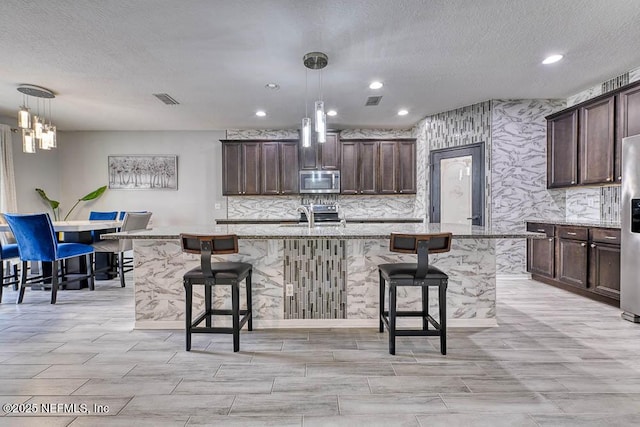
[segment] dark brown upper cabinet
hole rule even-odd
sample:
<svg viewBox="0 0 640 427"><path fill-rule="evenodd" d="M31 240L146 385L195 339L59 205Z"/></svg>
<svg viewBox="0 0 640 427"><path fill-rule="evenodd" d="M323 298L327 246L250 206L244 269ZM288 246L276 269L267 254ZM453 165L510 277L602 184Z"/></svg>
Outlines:
<svg viewBox="0 0 640 427"><path fill-rule="evenodd" d="M640 133L640 82L635 82L551 115L547 116L547 150L547 188L619 184L622 178L621 167L621 144L623 138Z"/></svg>
<svg viewBox="0 0 640 427"><path fill-rule="evenodd" d="M412 194L416 192L416 163L415 152L416 146L415 141L379 141L379 184L378 188L380 194Z"/></svg>
<svg viewBox="0 0 640 427"><path fill-rule="evenodd" d="M223 161L223 195L265 195L298 194L298 141L263 141L241 142L223 141L222 147Z"/></svg>
<svg viewBox="0 0 640 427"><path fill-rule="evenodd" d="M223 143L222 147L223 169L223 195L258 195L261 191L261 147L259 143L251 142L235 142L231 143Z"/></svg>
<svg viewBox="0 0 640 427"><path fill-rule="evenodd" d="M338 133L332 132L326 132L326 143L319 143L313 140L310 147L300 147L300 170L336 170L340 169L340 159L341 155Z"/></svg>
<svg viewBox="0 0 640 427"><path fill-rule="evenodd" d="M616 101L617 103L617 124L616 131L615 158L614 173L616 182L620 183L622 178L621 159L621 153L622 139L629 136L640 134L640 86L635 86L618 93Z"/></svg>
<svg viewBox="0 0 640 427"><path fill-rule="evenodd" d="M614 114L615 102L615 97L609 97L580 107L579 112L580 131L579 140L579 169L580 173L579 183L585 185L608 183L612 183L614 176L614 140L615 118Z"/></svg>
<svg viewBox="0 0 640 427"><path fill-rule="evenodd" d="M341 156L342 160L341 177L341 194L376 194L377 190L377 142L373 141L343 141L341 144Z"/></svg>
<svg viewBox="0 0 640 427"><path fill-rule="evenodd" d="M547 125L547 151L548 155L547 168L547 187L549 188L573 186L577 184L577 177L578 153L577 149L578 139L578 110L572 110L548 120Z"/></svg>

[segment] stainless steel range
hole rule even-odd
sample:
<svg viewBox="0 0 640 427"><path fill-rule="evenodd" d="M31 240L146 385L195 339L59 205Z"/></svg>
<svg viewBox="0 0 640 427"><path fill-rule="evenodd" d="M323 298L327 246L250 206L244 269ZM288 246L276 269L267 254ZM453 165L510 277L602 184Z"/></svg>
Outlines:
<svg viewBox="0 0 640 427"><path fill-rule="evenodd" d="M339 213L339 209L337 205L327 205L320 204L316 205L304 205L308 209L313 211L314 218L316 223L321 223L340 222ZM300 212L300 222L308 223L308 220L305 213Z"/></svg>

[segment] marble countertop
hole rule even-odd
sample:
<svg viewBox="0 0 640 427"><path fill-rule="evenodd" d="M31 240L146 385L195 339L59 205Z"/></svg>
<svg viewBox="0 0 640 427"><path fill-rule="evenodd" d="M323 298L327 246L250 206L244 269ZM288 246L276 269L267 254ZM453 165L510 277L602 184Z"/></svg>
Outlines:
<svg viewBox="0 0 640 427"><path fill-rule="evenodd" d="M455 239L467 239L486 238L493 239L516 238L546 238L546 234L526 232L524 227L512 230L458 224L414 223L388 224L390 223L367 224L347 223L345 227L338 225L318 225L311 229L305 224L267 224L251 225L247 224L221 225L191 225L159 227L152 229L103 234L102 239L146 239L167 240L178 239L181 233L208 235L213 234L236 234L241 239L305 239L309 238L326 239L388 239L391 232L414 234L414 233L430 233L451 232Z"/></svg>
<svg viewBox="0 0 640 427"><path fill-rule="evenodd" d="M529 219L524 222L536 223L551 224L556 225L577 226L592 227L605 228L620 229L622 224L613 222L599 221L600 222L592 221L568 220L539 219Z"/></svg>
<svg viewBox="0 0 640 427"><path fill-rule="evenodd" d="M270 224L293 223L298 223L300 218L292 218L289 217L285 218L256 219L246 218L216 219L216 224ZM378 217L356 218L348 218L344 219L348 222L361 223L422 223L424 219L415 217L409 218L386 218Z"/></svg>

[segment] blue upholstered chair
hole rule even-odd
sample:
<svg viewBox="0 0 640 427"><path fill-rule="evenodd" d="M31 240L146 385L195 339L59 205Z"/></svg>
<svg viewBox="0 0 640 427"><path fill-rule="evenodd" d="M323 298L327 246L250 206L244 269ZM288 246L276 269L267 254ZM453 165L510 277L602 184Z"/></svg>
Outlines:
<svg viewBox="0 0 640 427"><path fill-rule="evenodd" d="M3 286L14 285L14 289L17 289L18 275L17 264L13 264L13 271L5 277L5 261L19 257L18 245L14 243L4 244L0 241L0 276L1 280L0 287L0 303L2 300Z"/></svg>
<svg viewBox="0 0 640 427"><path fill-rule="evenodd" d="M101 220L106 221L115 220L118 216L118 211L100 212L102 211L91 211L89 215L89 220ZM92 237L92 242L96 242L100 241L100 235L98 230L94 230L90 232Z"/></svg>
<svg viewBox="0 0 640 427"><path fill-rule="evenodd" d="M118 274L120 278L121 287L125 287L125 282L124 273L132 271L133 267L131 262L125 262L124 252L132 250L132 239L120 239L118 240L102 240L93 243L93 247L96 252L118 253ZM120 230L122 232L146 229L152 215L151 212L140 213L132 212L127 212L124 216L122 226Z"/></svg>
<svg viewBox="0 0 640 427"><path fill-rule="evenodd" d="M22 303L26 286L37 283L27 278L27 261L33 261L50 262L52 266L51 283L51 304L55 304L59 285L65 287L68 282L79 280L88 279L90 289L94 290L93 249L90 245L75 243L58 243L54 229L49 215L45 213L39 214L3 214L16 239L22 267L17 303ZM69 280L64 280L59 283L59 262L66 259L80 256L87 256L88 274ZM44 277L41 281L50 278Z"/></svg>

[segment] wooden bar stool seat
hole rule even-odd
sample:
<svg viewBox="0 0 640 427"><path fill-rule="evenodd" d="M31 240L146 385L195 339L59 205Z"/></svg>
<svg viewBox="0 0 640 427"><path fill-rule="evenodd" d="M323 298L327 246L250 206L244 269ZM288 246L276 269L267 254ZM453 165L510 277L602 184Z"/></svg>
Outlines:
<svg viewBox="0 0 640 427"><path fill-rule="evenodd" d="M252 264L240 262L211 262L211 255L217 255L238 253L238 239L236 235L199 235L181 234L182 251L187 253L200 254L200 266L192 269L185 273L183 277L183 282L186 294L185 301L186 351L191 351L191 333L220 333L233 334L233 344L234 352L239 352L239 332L246 323L250 332L252 328L252 311L251 288ZM212 309L212 290L213 286L230 286L232 309ZM205 292L205 311L192 320L193 285L203 285ZM213 327L212 315L231 316L232 320L232 327ZM239 284L244 280L246 287L246 309L240 310L239 291ZM205 320L205 327L198 326Z"/></svg>
<svg viewBox="0 0 640 427"><path fill-rule="evenodd" d="M414 254L418 255L418 263L404 263L384 264L378 265L380 278L379 291L380 316L379 331L383 333L385 325L389 332L389 354L395 354L395 336L440 336L441 354L446 355L446 291L448 284L448 275L436 267L429 265L428 254L433 253L442 253L450 251L452 233L422 234L408 234L392 233L390 241L390 251L394 252ZM422 311L402 311L397 309L397 289L401 286L422 287ZM435 320L429 313L429 302L428 289L431 285L439 288L439 321ZM397 329L397 317L422 317L422 329ZM388 286L389 309L385 311L385 291ZM435 329L429 329L430 324Z"/></svg>

